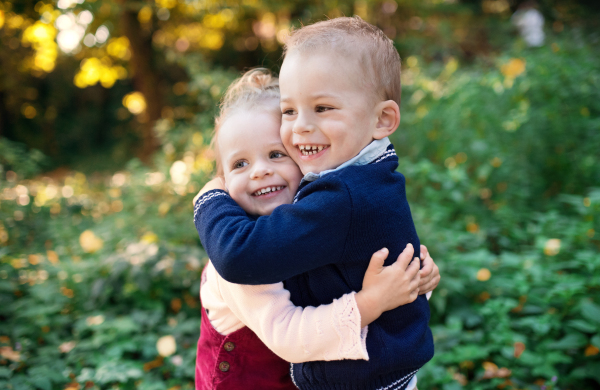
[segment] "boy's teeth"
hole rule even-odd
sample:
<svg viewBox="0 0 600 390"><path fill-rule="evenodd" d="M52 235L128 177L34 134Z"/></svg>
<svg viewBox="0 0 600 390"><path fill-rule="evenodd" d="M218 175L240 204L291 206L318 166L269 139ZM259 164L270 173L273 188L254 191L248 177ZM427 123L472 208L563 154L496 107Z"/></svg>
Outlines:
<svg viewBox="0 0 600 390"><path fill-rule="evenodd" d="M327 147L323 146L311 145L298 145L298 146L300 150L303 155L310 155L318 153Z"/></svg>

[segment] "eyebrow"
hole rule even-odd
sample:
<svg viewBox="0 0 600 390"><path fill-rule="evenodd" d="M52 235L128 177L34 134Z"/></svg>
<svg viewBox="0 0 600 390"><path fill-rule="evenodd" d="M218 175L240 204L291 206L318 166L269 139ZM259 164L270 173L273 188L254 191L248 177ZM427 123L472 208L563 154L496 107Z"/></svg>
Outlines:
<svg viewBox="0 0 600 390"><path fill-rule="evenodd" d="M338 98L342 95L331 93L321 92L323 93L317 93L309 95L309 98L315 99L324 98ZM287 102L291 101L292 99L291 97L283 96L280 98L280 102L284 103Z"/></svg>
<svg viewBox="0 0 600 390"><path fill-rule="evenodd" d="M237 158L240 154L244 153L245 149L239 149L227 154L225 157L226 160L232 160ZM266 145L264 146L271 147L277 146L283 148L285 151L285 147L284 147L282 142L280 141L277 141L265 144Z"/></svg>

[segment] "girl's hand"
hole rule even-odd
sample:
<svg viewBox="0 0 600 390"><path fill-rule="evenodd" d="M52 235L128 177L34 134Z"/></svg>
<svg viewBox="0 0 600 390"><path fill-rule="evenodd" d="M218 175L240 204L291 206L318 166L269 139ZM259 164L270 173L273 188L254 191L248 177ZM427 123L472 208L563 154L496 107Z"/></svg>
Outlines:
<svg viewBox="0 0 600 390"><path fill-rule="evenodd" d="M384 312L414 301L418 297L420 280L420 262L417 257L413 262L414 248L409 243L406 248L400 255L395 263L386 267L382 265L390 252L386 247L373 254L372 258L363 280L363 288L355 297L361 316L361 327L368 325L376 319Z"/></svg>
<svg viewBox="0 0 600 390"><path fill-rule="evenodd" d="M226 190L226 187L224 182L222 178L220 177L216 177L211 180L205 184L205 185L200 191L193 199L193 205L195 205L197 199L202 195L207 192L211 190L217 189Z"/></svg>
<svg viewBox="0 0 600 390"><path fill-rule="evenodd" d="M439 283L441 276L440 278L439 268L434 262L425 246L421 244L420 248L421 258L423 261L423 267L420 271L420 277L419 294L425 294L432 291L436 288Z"/></svg>

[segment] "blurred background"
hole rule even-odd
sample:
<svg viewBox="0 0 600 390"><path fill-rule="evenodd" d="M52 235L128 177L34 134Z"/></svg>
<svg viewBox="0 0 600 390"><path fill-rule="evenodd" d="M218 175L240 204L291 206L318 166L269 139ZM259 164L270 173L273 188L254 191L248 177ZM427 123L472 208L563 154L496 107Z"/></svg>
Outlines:
<svg viewBox="0 0 600 390"><path fill-rule="evenodd" d="M410 0L242 1L184 0L79 0L33 1L0 1L0 387L8 389L193 389L195 346L200 325L199 278L206 257L193 226L191 199L214 172L214 157L209 147L215 109L228 83L249 67L264 66L278 72L283 44L291 28L342 15L358 15L381 28L394 41L403 61L402 123L393 137L419 235L440 267L442 279L430 302L437 355L419 373L420 390L491 389L598 389L600 383L600 4L592 0Z"/></svg>

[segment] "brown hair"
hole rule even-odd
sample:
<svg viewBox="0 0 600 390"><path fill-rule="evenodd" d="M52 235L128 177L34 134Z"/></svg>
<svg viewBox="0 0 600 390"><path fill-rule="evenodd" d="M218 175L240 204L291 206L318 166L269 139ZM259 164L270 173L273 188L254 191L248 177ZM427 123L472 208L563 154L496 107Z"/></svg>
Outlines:
<svg viewBox="0 0 600 390"><path fill-rule="evenodd" d="M383 100L394 100L400 107L401 93L401 64L400 57L391 40L377 27L364 21L358 16L352 17L341 17L315 23L301 28L292 32L285 45L284 57L293 51L313 51L325 48L332 49L349 57L357 58L365 76L364 81L377 97Z"/></svg>
<svg viewBox="0 0 600 390"><path fill-rule="evenodd" d="M220 159L220 155L218 145L218 136L219 130L224 122L236 112L241 110L264 109L275 112L280 117L279 104L280 95L278 78L274 77L268 69L262 68L255 68L245 73L239 78L234 81L228 88L220 103L219 115L215 119L215 129L211 145L215 153L216 159L216 175L222 177L224 172Z"/></svg>

